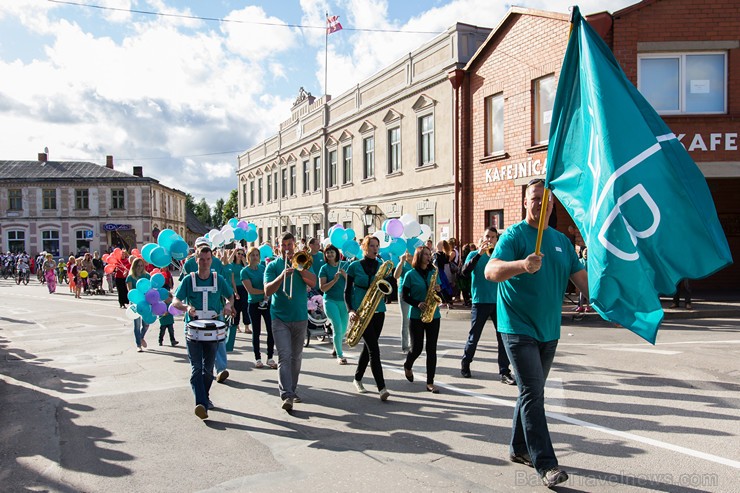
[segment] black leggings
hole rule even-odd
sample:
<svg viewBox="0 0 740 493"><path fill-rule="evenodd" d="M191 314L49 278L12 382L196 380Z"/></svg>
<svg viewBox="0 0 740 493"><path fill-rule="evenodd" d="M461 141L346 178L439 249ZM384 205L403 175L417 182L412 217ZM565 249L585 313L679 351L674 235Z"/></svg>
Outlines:
<svg viewBox="0 0 740 493"><path fill-rule="evenodd" d="M243 286L237 286L237 294L239 295L239 299L235 300L234 307L236 314L234 321L234 325L238 327L241 319L245 326L249 326L251 324L249 311L248 292Z"/></svg>
<svg viewBox="0 0 740 493"><path fill-rule="evenodd" d="M274 342L271 321L270 307L268 303L267 309L261 311L258 307L260 303L250 303L248 306L250 320L252 321L252 339L254 355L256 360L261 360L260 342L261 328L261 322L264 318L267 334L267 356L268 360L273 358L274 350Z"/></svg>
<svg viewBox="0 0 740 493"><path fill-rule="evenodd" d="M372 373L379 390L385 389L385 384L380 356L379 343L379 338L381 334L384 322L385 314L384 312L374 314L363 334L364 346L358 361L357 369L355 375L355 380L361 381L369 362Z"/></svg>
<svg viewBox="0 0 740 493"><path fill-rule="evenodd" d="M127 295L128 291L125 278L116 277L115 280L119 304L122 307L126 306L129 302Z"/></svg>
<svg viewBox="0 0 740 493"><path fill-rule="evenodd" d="M434 319L428 323L424 323L419 319L411 318L409 327L412 345L412 349L407 355L404 365L404 369L412 369L414 363L421 353L424 345L424 334L427 333L426 352L426 361L427 385L433 384L436 371L437 357L437 345L440 328L440 319Z"/></svg>

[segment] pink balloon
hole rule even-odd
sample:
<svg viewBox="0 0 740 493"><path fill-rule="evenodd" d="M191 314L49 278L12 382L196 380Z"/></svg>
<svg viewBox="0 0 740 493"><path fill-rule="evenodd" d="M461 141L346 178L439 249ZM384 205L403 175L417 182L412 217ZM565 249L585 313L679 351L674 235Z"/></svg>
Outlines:
<svg viewBox="0 0 740 493"><path fill-rule="evenodd" d="M400 220L396 219L390 219L386 226L386 231L391 237L396 238L400 237L404 231L404 225Z"/></svg>
<svg viewBox="0 0 740 493"><path fill-rule="evenodd" d="M175 306L171 305L168 307L168 311L171 315L176 316L178 316L184 314L184 312L179 310Z"/></svg>

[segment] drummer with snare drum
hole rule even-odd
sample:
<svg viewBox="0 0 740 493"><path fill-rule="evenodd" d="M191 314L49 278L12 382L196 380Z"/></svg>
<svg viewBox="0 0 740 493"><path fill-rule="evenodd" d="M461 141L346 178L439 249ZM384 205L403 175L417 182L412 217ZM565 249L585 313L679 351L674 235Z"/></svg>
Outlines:
<svg viewBox="0 0 740 493"><path fill-rule="evenodd" d="M208 417L207 410L214 408L209 398L209 390L214 379L213 372L218 344L226 338L226 325L223 321L223 315L234 316L233 304L234 294L231 286L222 275L211 271L212 252L209 246L204 245L198 247L195 254L198 270L183 278L175 293L172 306L185 312L187 348L191 366L191 374L190 381L196 403L194 413L203 420Z"/></svg>

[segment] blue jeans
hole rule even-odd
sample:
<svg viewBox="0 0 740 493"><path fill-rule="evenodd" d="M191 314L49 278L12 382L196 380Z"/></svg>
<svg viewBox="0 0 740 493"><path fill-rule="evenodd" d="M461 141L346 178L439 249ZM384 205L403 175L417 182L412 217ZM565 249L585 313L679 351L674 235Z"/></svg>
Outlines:
<svg viewBox="0 0 740 493"><path fill-rule="evenodd" d="M291 322L284 322L276 317L272 322L273 335L278 355L278 379L280 398L282 399L295 397L302 361L303 346L307 332L307 320Z"/></svg>
<svg viewBox="0 0 740 493"><path fill-rule="evenodd" d="M200 404L208 408L209 392L214 379L213 374L214 363L216 355L217 347L223 343L212 342L194 341L187 340L187 351L191 366L191 373L190 382L195 398L196 405Z"/></svg>
<svg viewBox="0 0 740 493"><path fill-rule="evenodd" d="M545 400L544 392L546 379L549 373L559 340L540 342L526 335L502 334L503 342L516 374L519 393L514 412L510 450L511 454L529 453L535 468L540 475L558 465L550 437L544 408Z"/></svg>
<svg viewBox="0 0 740 493"><path fill-rule="evenodd" d="M499 375L510 374L510 362L504 347L500 333L496 330L497 320L497 303L473 303L471 310L471 327L467 341L464 350L462 361L462 365L469 365L473 360L484 327L489 318L493 323L497 341L497 358L499 369Z"/></svg>
<svg viewBox="0 0 740 493"><path fill-rule="evenodd" d="M217 344L217 348L215 358L216 373L220 373L227 369L227 361L226 346L225 341L219 341Z"/></svg>
<svg viewBox="0 0 740 493"><path fill-rule="evenodd" d="M149 327L149 324L143 322L142 318L136 318L134 321L134 333L136 346L141 348L142 342Z"/></svg>

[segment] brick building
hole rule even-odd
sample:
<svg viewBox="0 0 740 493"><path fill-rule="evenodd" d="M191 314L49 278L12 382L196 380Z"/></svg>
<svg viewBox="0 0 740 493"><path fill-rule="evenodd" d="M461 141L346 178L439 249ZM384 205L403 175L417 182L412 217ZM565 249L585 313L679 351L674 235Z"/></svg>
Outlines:
<svg viewBox="0 0 740 493"><path fill-rule="evenodd" d="M646 0L613 14L603 13L587 16L588 22L613 49L626 74L657 110L685 146L706 177L734 257L740 259L740 205L731 199L740 189L740 158L737 145L740 109L740 3L735 0L720 4L707 1L671 0ZM454 75L453 86L459 85L461 93L458 98L460 153L456 156L462 190L471 190L469 194L463 193L458 211L459 236L463 242L477 240L485 226L506 227L523 219L524 185L534 177L544 177L550 117L569 30L568 15L516 8L511 9L462 71ZM717 288L739 288L740 271L736 264L696 285ZM555 226L565 233L573 221L556 201ZM691 232L692 225L687 225L686 231L677 232L677 239Z"/></svg>

